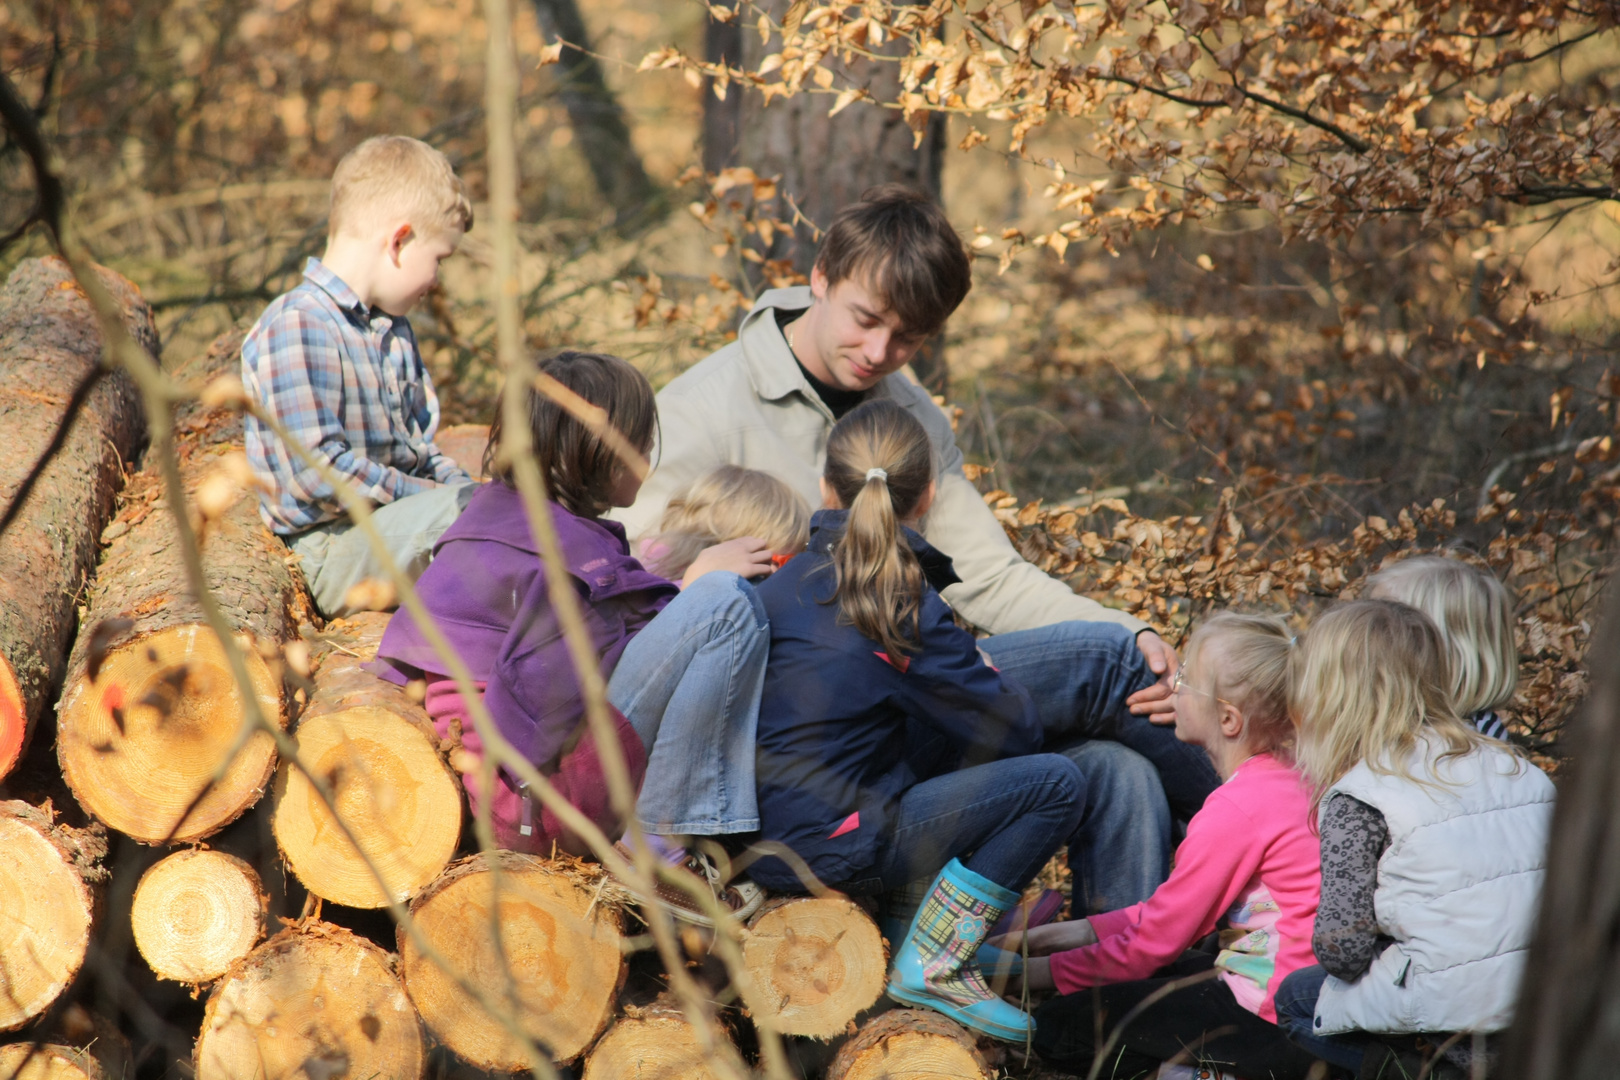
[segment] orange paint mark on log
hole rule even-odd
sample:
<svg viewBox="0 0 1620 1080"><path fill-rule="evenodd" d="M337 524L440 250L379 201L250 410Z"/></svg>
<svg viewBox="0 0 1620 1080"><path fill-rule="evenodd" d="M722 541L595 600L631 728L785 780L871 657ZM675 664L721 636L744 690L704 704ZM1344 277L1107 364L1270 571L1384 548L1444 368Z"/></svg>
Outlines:
<svg viewBox="0 0 1620 1080"><path fill-rule="evenodd" d="M123 708L125 698L124 691L120 684L115 683L108 686L102 695L100 704L102 711L109 714L114 710Z"/></svg>

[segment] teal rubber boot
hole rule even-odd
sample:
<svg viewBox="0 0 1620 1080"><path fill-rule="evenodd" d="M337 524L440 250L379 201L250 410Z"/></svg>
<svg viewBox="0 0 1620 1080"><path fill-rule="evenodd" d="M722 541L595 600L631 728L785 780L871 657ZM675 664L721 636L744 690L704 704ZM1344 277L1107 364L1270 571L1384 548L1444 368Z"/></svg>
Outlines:
<svg viewBox="0 0 1620 1080"><path fill-rule="evenodd" d="M980 1033L1010 1042L1026 1041L1033 1032L1033 1021L1027 1013L995 996L972 959L1000 915L1019 900L1019 895L971 871L954 859L942 870L896 953L888 978L887 996L907 1004L932 1009Z"/></svg>

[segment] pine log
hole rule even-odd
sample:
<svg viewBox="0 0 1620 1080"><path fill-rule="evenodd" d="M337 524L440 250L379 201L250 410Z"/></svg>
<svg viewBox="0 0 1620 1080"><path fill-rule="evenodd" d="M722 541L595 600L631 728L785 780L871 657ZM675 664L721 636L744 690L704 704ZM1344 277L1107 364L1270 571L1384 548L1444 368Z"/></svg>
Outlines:
<svg viewBox="0 0 1620 1080"><path fill-rule="evenodd" d="M576 1060L608 1025L625 974L619 910L602 899L609 882L600 867L565 859L547 860L506 850L459 860L410 905L416 925L456 974L501 1000L511 1000L518 1024L559 1064ZM415 946L402 928L399 937L402 975L417 1009L437 1040L471 1065L492 1072L517 1072L531 1065L522 1042ZM492 920L500 925L500 941L491 934Z"/></svg>
<svg viewBox="0 0 1620 1080"><path fill-rule="evenodd" d="M782 1034L828 1039L844 1033L851 1020L878 1000L885 986L887 955L882 937L872 918L856 904L841 896L782 898L767 903L750 922L743 944L743 960L752 984L745 1001L755 1017L769 1017Z"/></svg>
<svg viewBox="0 0 1620 1080"><path fill-rule="evenodd" d="M13 1031L38 1017L68 988L84 963L98 909L101 885L107 876L100 863L107 853L104 833L97 827L78 829L56 823L52 806L37 807L18 801L0 802L0 988L0 1031Z"/></svg>
<svg viewBox="0 0 1620 1080"><path fill-rule="evenodd" d="M100 365L103 341L96 314L62 259L26 259L15 268L0 293L0 442L0 513L8 507L64 422L73 420L64 444L37 481L21 511L0 540L0 779L20 758L36 722L58 693L76 623L75 599L96 565L100 534L109 521L125 470L145 439L145 420L136 386L122 370L104 375L71 419L66 411L77 385ZM121 305L131 334L156 355L158 342L150 310L132 282L103 269L101 280Z"/></svg>
<svg viewBox="0 0 1620 1080"><path fill-rule="evenodd" d="M197 1080L299 1080L340 1077L415 1080L425 1072L426 1043L416 1014L395 972L395 958L368 941L332 924L314 922L282 931L233 967L210 995L194 1053Z"/></svg>
<svg viewBox="0 0 1620 1080"><path fill-rule="evenodd" d="M50 1034L0 1047L0 1080L134 1080L133 1059L128 1042L112 1022L75 1004L66 1010Z"/></svg>
<svg viewBox="0 0 1620 1080"><path fill-rule="evenodd" d="M360 908L377 908L413 897L440 876L455 854L462 828L462 799L459 781L442 755L431 718L405 691L360 667L374 656L390 616L370 612L329 627L328 637L340 636L314 673L314 689L293 733L302 765L334 786L337 810L387 882L386 892L345 835L305 772L283 761L275 781L273 825L278 844L291 870L312 893L332 902Z"/></svg>
<svg viewBox="0 0 1620 1080"><path fill-rule="evenodd" d="M993 1072L977 1050L975 1041L966 1029L938 1014L927 1010L899 1009L886 1012L869 1021L841 1047L826 1075L826 1080L987 1080Z"/></svg>
<svg viewBox="0 0 1620 1080"><path fill-rule="evenodd" d="M488 425L478 424L458 424L439 429L435 437L435 443L442 452L453 460L476 479L482 475L484 454L488 444L490 429Z"/></svg>
<svg viewBox="0 0 1620 1080"><path fill-rule="evenodd" d="M130 480L117 518L102 537L109 542L68 667L59 711L57 752L65 780L88 813L143 843L198 841L227 825L261 797L275 767L275 744L268 733L258 732L235 754L218 784L212 777L237 739L244 706L218 641L207 627L188 587L176 527L154 462ZM284 688L277 650L312 613L301 578L290 568L288 550L259 520L256 496L236 486L229 460L239 449L240 421L223 410L206 411L195 404L179 411L177 447L192 520L201 521L206 584L248 652L247 663L261 709L272 724L285 726ZM181 372L198 383L234 369L240 334L227 334ZM198 519L191 501L206 484L210 516Z"/></svg>
<svg viewBox="0 0 1620 1080"><path fill-rule="evenodd" d="M581 1080L719 1080L724 1074L712 1067L713 1049L707 1049L679 1003L667 992L647 1006L625 1005L623 1014L597 1043L586 1059ZM729 1041L729 1036L721 1025L713 1025L711 1037L714 1042Z"/></svg>
<svg viewBox="0 0 1620 1080"><path fill-rule="evenodd" d="M222 852L200 849L179 851L152 865L140 879L132 899L131 918L135 944L147 963L160 978L196 985L216 980L253 949L263 935L267 917L266 901L258 874L243 860Z"/></svg>

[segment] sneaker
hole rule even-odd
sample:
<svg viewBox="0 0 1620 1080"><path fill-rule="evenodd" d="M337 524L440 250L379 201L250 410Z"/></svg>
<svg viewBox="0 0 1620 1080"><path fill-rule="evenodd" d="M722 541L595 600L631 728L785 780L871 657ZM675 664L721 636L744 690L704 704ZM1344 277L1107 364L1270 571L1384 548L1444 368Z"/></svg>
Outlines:
<svg viewBox="0 0 1620 1080"><path fill-rule="evenodd" d="M741 920L750 917L763 903L764 893L756 884L743 878L722 884L719 869L703 854L691 854L678 870L709 886L722 910ZM673 917L681 922L712 929L715 920L690 892L660 878L655 881L653 896L667 907ZM620 883L638 903L645 905L650 899L629 881L620 879ZM615 844L615 848L626 861L633 861L633 853L622 841Z"/></svg>

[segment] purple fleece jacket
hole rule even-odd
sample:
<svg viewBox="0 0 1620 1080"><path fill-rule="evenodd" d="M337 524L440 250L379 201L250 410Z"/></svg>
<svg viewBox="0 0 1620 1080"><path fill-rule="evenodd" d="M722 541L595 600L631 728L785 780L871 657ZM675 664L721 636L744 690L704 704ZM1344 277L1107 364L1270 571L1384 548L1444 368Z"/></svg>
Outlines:
<svg viewBox="0 0 1620 1080"><path fill-rule="evenodd" d="M433 560L416 585L422 600L476 681L486 682L484 702L501 734L540 768L557 759L584 719L582 691L548 592L546 575L517 490L497 480L482 487L435 547ZM577 516L553 502L550 506L566 564L605 678L610 674L631 639L679 592L675 584L650 572L630 555L623 527L615 522ZM397 684L424 674L445 675L446 663L434 652L409 612L401 608L393 617L383 637L374 671Z"/></svg>

